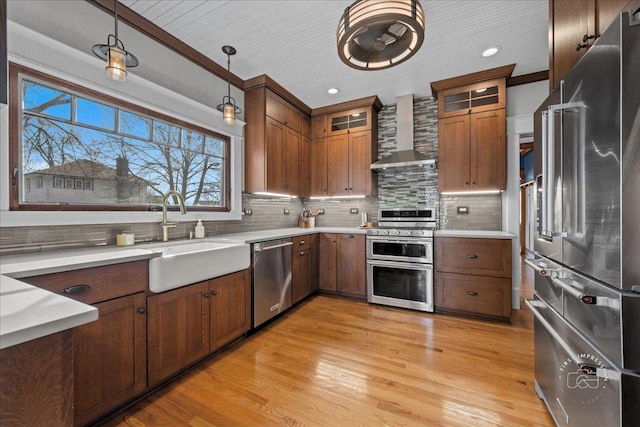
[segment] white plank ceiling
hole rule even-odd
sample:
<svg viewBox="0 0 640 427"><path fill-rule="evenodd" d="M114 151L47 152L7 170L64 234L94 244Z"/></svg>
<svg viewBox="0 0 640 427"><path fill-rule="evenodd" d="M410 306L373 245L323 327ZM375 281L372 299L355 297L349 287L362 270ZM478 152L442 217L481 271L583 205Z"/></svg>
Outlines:
<svg viewBox="0 0 640 427"><path fill-rule="evenodd" d="M337 55L336 30L341 14L353 1L287 0L121 0L125 5L226 68L226 55L220 50L225 43L234 46L238 52L231 60L231 72L246 80L262 74L267 74L312 108L377 94L384 104L393 104L397 96L408 94L423 96L431 94L429 82L513 63L517 64L513 76L548 70L548 0L421 0L426 18L425 42L419 52L405 63L386 70L374 71L361 71L350 68L341 62ZM500 46L500 53L490 58L483 58L480 53L490 46ZM326 90L335 86L341 91L336 95L329 95Z"/></svg>

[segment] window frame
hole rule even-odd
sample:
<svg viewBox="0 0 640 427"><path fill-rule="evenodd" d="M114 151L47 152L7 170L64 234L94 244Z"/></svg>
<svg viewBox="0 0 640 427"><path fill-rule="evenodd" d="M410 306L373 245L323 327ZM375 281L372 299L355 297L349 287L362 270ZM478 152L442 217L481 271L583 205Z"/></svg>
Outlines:
<svg viewBox="0 0 640 427"><path fill-rule="evenodd" d="M59 203L32 203L20 201L19 181L23 167L21 163L21 132L22 122L20 96L20 77L45 83L61 89L70 91L77 95L140 115L188 130L194 131L219 140L224 144L223 172L224 186L222 193L224 200L224 206L209 206L187 205L189 211L212 212L228 213L232 211L231 153L231 137L183 120L167 115L106 94L47 74L15 63L9 62L9 178L10 188L9 207L10 211L135 211L158 211L159 205L155 204L81 204Z"/></svg>

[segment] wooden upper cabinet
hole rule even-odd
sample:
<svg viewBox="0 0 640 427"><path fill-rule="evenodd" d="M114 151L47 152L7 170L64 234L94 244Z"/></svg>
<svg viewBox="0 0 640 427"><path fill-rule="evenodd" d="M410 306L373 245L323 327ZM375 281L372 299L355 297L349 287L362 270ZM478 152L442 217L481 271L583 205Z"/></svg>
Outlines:
<svg viewBox="0 0 640 427"><path fill-rule="evenodd" d="M438 94L438 104L439 118L443 118L487 111L504 108L506 104L505 99L506 95L505 78L483 82L447 89Z"/></svg>
<svg viewBox="0 0 640 427"><path fill-rule="evenodd" d="M475 191L502 191L506 189L506 119L505 115L506 95L506 81L510 76L515 66L514 64L431 83L432 90L439 103L438 139L439 189L440 193Z"/></svg>
<svg viewBox="0 0 640 427"><path fill-rule="evenodd" d="M349 134L349 194L370 195L373 191L373 183L372 174L370 166L375 159L373 157L372 148L371 131L366 131Z"/></svg>
<svg viewBox="0 0 640 427"><path fill-rule="evenodd" d="M267 89L266 96L266 115L280 122L289 128L299 132L302 130L302 114L296 109L273 92Z"/></svg>
<svg viewBox="0 0 640 427"><path fill-rule="evenodd" d="M337 135L368 130L371 130L371 124L372 108L360 108L347 111L339 112L327 115L327 135Z"/></svg>
<svg viewBox="0 0 640 427"><path fill-rule="evenodd" d="M308 175L308 170L302 171L301 166L311 161L308 157L310 150L303 147L303 139L308 138L311 132L310 114L312 110L267 76L260 76L245 82L245 116L246 120L245 135L245 191L252 193L265 192L303 196L309 191L308 179L300 176L301 171Z"/></svg>
<svg viewBox="0 0 640 427"><path fill-rule="evenodd" d="M596 39L591 36L599 37L622 11L639 7L637 0L549 0L549 87L550 91L554 89L586 52Z"/></svg>
<svg viewBox="0 0 640 427"><path fill-rule="evenodd" d="M313 139L318 138L322 138L327 136L327 115L321 115L319 116L313 116L311 119L311 138Z"/></svg>
<svg viewBox="0 0 640 427"><path fill-rule="evenodd" d="M327 138L322 138L315 138L311 141L310 164L311 175L310 178L310 195L315 196L328 196L328 163L327 159L328 155L327 150Z"/></svg>

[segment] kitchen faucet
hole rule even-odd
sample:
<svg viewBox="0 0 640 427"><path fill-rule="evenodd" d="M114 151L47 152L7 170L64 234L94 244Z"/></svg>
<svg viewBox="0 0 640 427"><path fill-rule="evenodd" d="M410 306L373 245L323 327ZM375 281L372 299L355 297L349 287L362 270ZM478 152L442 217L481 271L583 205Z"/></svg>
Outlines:
<svg viewBox="0 0 640 427"><path fill-rule="evenodd" d="M175 190L169 190L164 196L162 206L162 210L163 216L161 225L163 233L162 241L168 241L168 228L175 228L179 221L167 222L167 210L168 200L171 195L177 196L178 204L180 208L181 215L185 215L186 213L183 196Z"/></svg>

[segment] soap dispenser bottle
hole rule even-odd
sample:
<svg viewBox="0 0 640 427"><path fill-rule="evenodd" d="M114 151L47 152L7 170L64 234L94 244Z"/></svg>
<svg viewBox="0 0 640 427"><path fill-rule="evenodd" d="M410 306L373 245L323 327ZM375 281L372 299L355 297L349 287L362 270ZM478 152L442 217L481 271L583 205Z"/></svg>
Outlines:
<svg viewBox="0 0 640 427"><path fill-rule="evenodd" d="M200 219L198 219L195 228L195 238L204 238L205 236L205 228Z"/></svg>

